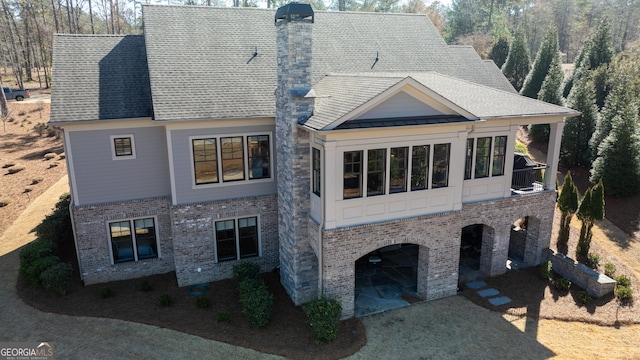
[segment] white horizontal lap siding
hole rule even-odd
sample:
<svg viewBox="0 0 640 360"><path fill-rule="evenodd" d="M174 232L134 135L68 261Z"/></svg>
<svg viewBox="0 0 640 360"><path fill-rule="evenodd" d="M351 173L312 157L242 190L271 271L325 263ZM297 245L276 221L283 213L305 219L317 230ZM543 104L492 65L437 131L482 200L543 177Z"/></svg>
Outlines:
<svg viewBox="0 0 640 360"><path fill-rule="evenodd" d="M164 127L153 127L119 129L88 130L76 131L68 128L69 144L75 178L75 184L78 193L79 205L100 203L167 196L171 193L170 186L169 170L164 131ZM119 135L126 137L132 135L135 146L135 156L114 160L112 146L112 138Z"/></svg>
<svg viewBox="0 0 640 360"><path fill-rule="evenodd" d="M275 127L271 125L213 128L202 128L171 130L167 133L171 136L171 148L173 159L175 191L174 198L175 204L184 204L242 198L275 194L277 190L275 173L276 169L275 154ZM216 138L228 136L243 136L243 143L246 143L246 135L270 135L271 178L265 179L247 180L247 172L243 181L201 185L195 185L192 150L192 138ZM220 159L220 149L218 149L218 159ZM246 144L244 144L246 157Z"/></svg>

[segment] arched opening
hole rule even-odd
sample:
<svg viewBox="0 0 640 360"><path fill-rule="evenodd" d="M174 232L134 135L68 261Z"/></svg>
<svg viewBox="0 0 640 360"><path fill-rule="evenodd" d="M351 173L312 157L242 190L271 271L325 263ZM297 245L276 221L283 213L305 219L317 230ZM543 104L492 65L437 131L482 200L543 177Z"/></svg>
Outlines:
<svg viewBox="0 0 640 360"><path fill-rule="evenodd" d="M418 262L419 246L411 244L403 244L384 247L364 255L355 262L355 316L362 316L402 307L421 300L418 296L417 291Z"/></svg>
<svg viewBox="0 0 640 360"><path fill-rule="evenodd" d="M482 224L473 224L463 228L461 232L460 251L459 274L459 281L465 282L475 280L490 273L491 259L491 252L484 253L484 249L491 248L494 240L494 232L492 227Z"/></svg>

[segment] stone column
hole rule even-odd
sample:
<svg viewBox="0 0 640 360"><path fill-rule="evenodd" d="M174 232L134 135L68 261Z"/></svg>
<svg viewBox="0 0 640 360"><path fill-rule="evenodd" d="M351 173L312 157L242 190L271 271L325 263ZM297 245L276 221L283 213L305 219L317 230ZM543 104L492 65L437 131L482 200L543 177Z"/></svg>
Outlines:
<svg viewBox="0 0 640 360"><path fill-rule="evenodd" d="M311 34L313 19L313 12L308 4L291 3L278 9L275 17L277 32L277 66L276 115L276 136L278 207L278 226L281 282L296 305L302 304L317 296L318 280L318 260L308 239L308 228L310 204L310 160L309 133L298 125L310 117L313 110L313 98L304 98L312 86L312 43Z"/></svg>

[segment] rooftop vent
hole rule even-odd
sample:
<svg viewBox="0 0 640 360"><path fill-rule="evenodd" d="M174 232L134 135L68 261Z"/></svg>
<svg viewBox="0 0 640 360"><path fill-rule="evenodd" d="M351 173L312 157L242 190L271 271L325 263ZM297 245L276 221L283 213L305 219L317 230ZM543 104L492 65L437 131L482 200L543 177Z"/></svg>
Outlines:
<svg viewBox="0 0 640 360"><path fill-rule="evenodd" d="M277 24L286 21L286 22L297 21L314 22L314 13L312 8L309 4L293 2L278 8L275 17L275 23Z"/></svg>

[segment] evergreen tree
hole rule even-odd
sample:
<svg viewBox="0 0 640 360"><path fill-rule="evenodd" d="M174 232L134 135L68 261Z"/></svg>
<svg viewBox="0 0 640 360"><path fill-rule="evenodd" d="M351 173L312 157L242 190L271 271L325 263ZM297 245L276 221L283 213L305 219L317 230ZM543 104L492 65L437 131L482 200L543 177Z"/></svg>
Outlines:
<svg viewBox="0 0 640 360"><path fill-rule="evenodd" d="M595 102L595 89L589 76L585 76L577 80L567 100L567 106L573 109L581 112L581 115L566 119L564 128L560 154L560 160L565 167L582 166L590 164L591 160L589 142L595 130L595 126L599 115L597 106Z"/></svg>
<svg viewBox="0 0 640 360"><path fill-rule="evenodd" d="M595 222L604 219L604 188L601 181L592 188L588 189L578 208L576 215L582 222L580 235L576 250L576 255L586 258L588 255L592 238L592 228Z"/></svg>
<svg viewBox="0 0 640 360"><path fill-rule="evenodd" d="M494 62L500 69L504 64L508 56L509 52L509 43L507 39L502 36L493 46L489 54L489 58L494 61Z"/></svg>
<svg viewBox="0 0 640 360"><path fill-rule="evenodd" d="M606 186L607 196L627 197L640 191L640 137L637 118L637 108L634 102L625 104L620 113L616 114L612 121L612 128L610 133L598 148L598 156L592 166L590 179L593 183L600 181Z"/></svg>
<svg viewBox="0 0 640 360"><path fill-rule="evenodd" d="M593 69L594 70L603 65L610 63L613 58L614 54L611 38L611 31L609 25L608 19L604 19L599 23L597 28L591 33L585 42L579 54L574 63L575 64L573 72L567 78L564 85L563 94L566 98L570 93L571 89L576 81Z"/></svg>
<svg viewBox="0 0 640 360"><path fill-rule="evenodd" d="M522 30L518 30L515 34L514 39L510 46L507 58L502 67L502 71L505 76L510 82L514 88L519 92L522 87L525 79L531 68L529 52L524 33Z"/></svg>
<svg viewBox="0 0 640 360"><path fill-rule="evenodd" d="M628 105L633 102L633 95L629 90L629 79L621 78L615 85L605 100L605 105L600 114L596 123L596 127L589 143L591 151L591 155L592 163L596 160L599 155L598 149L611 132L613 125L613 120L617 115L621 114Z"/></svg>
<svg viewBox="0 0 640 360"><path fill-rule="evenodd" d="M525 96L536 99L538 98L538 94L555 58L559 56L558 36L555 27L551 27L545 36L532 67L525 80L520 93Z"/></svg>
<svg viewBox="0 0 640 360"><path fill-rule="evenodd" d="M547 35L543 44L544 50L547 54L542 54L542 48L536 59L536 63L539 64L543 62L548 64L545 71L543 80L540 85L540 89L537 94L537 98L540 100L562 106L564 102L561 93L564 74L562 69L557 37L553 28ZM537 124L529 126L530 136L535 142L548 142L550 129L548 124ZM527 78L528 79L537 68L535 63L534 67ZM542 75L543 66L538 67L539 75ZM526 92L527 85L524 85L522 92ZM533 84L532 80L529 84Z"/></svg>
<svg viewBox="0 0 640 360"><path fill-rule="evenodd" d="M558 199L558 208L561 212L561 219L557 243L558 251L563 254L567 255L568 251L568 243L570 231L570 224L574 214L578 209L579 202L578 199L578 191L572 179L570 171L568 172L564 179L564 181Z"/></svg>

